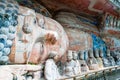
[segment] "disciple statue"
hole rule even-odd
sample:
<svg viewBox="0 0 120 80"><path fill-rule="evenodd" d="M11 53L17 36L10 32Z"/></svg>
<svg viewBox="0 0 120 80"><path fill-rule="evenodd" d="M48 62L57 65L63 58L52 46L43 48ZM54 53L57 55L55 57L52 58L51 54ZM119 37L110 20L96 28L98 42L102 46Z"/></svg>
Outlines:
<svg viewBox="0 0 120 80"><path fill-rule="evenodd" d="M64 69L64 75L66 76L70 76L74 75L75 61L74 63L72 52L73 51L69 50L67 56L67 61L65 62Z"/></svg>
<svg viewBox="0 0 120 80"><path fill-rule="evenodd" d="M103 54L103 50L101 48L100 50L100 58L102 59L104 67L109 67L110 65L110 64L107 58L105 58Z"/></svg>
<svg viewBox="0 0 120 80"><path fill-rule="evenodd" d="M73 51L73 60L75 61L74 74L80 74L81 72L80 64L78 60L78 55L76 51Z"/></svg>
<svg viewBox="0 0 120 80"><path fill-rule="evenodd" d="M44 71L45 79L48 80L55 80L60 78L60 76L56 63L58 61L58 57L57 52L52 51L49 55L49 56L45 63L45 67Z"/></svg>
<svg viewBox="0 0 120 80"><path fill-rule="evenodd" d="M116 55L116 65L120 65L120 53L119 53L117 54Z"/></svg>
<svg viewBox="0 0 120 80"><path fill-rule="evenodd" d="M95 49L95 53L94 54L99 66L99 68L103 68L103 62L101 58L100 57L99 52L101 52L97 49Z"/></svg>
<svg viewBox="0 0 120 80"><path fill-rule="evenodd" d="M110 27L113 28L113 16L110 16Z"/></svg>
<svg viewBox="0 0 120 80"><path fill-rule="evenodd" d="M110 51L111 50L107 49L107 53L106 56L108 57L106 57L108 60L110 64L110 66L115 66L115 61L113 57L111 56Z"/></svg>
<svg viewBox="0 0 120 80"><path fill-rule="evenodd" d="M84 72L88 72L89 70L88 66L85 60L84 59L84 51L80 51L79 56L80 61L79 59L79 61L81 69L82 74Z"/></svg>
<svg viewBox="0 0 120 80"><path fill-rule="evenodd" d="M116 30L117 26L117 18L115 17L112 19L114 20L113 22L113 26Z"/></svg>
<svg viewBox="0 0 120 80"><path fill-rule="evenodd" d="M107 28L110 27L110 23L109 25L110 21L110 17L109 14L107 14L106 19L105 27Z"/></svg>
<svg viewBox="0 0 120 80"><path fill-rule="evenodd" d="M90 70L95 70L99 69L99 66L96 59L95 58L93 54L93 50L91 48L88 53L88 56L87 63Z"/></svg>
<svg viewBox="0 0 120 80"><path fill-rule="evenodd" d="M117 27L119 30L120 28L120 18L118 18Z"/></svg>

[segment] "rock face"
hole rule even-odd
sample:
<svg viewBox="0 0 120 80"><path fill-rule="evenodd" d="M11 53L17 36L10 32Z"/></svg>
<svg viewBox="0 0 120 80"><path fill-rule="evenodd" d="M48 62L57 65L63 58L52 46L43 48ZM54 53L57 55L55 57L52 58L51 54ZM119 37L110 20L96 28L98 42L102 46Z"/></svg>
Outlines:
<svg viewBox="0 0 120 80"><path fill-rule="evenodd" d="M64 28L68 36L70 43L69 49L72 50L77 50L75 51L83 50L87 50L91 48L92 48L92 40L90 35L80 30L76 29L68 28L66 27Z"/></svg>
<svg viewBox="0 0 120 80"><path fill-rule="evenodd" d="M96 19L92 17L86 15L82 16L72 13L68 12L59 12L54 16L55 20L56 20L62 24L62 25L67 27L78 28L82 30L86 30L96 32L98 32L98 30L96 26L97 24ZM87 18L85 17L83 16L87 16Z"/></svg>
<svg viewBox="0 0 120 80"><path fill-rule="evenodd" d="M16 34L15 43L14 43L15 45L12 51L10 56L11 60L11 62L16 63L24 63L28 62L37 64L38 63L45 60L50 52L51 51L57 51L57 52L60 58L64 53L65 53L68 47L69 43L68 38L66 34L61 25L57 22L49 18L45 17L40 14L34 12L34 10L24 7L20 6L18 20L17 30Z"/></svg>

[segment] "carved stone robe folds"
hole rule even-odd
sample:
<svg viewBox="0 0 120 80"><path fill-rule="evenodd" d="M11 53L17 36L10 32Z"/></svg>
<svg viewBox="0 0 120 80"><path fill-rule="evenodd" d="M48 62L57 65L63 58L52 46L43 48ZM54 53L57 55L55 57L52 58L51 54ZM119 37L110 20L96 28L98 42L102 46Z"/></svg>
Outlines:
<svg viewBox="0 0 120 80"><path fill-rule="evenodd" d="M98 57L97 59L96 57L97 63L98 61L99 68L103 68L103 63L102 59Z"/></svg>
<svg viewBox="0 0 120 80"><path fill-rule="evenodd" d="M99 67L96 59L94 58L89 58L87 61L88 66L90 70L94 70L99 69Z"/></svg>
<svg viewBox="0 0 120 80"><path fill-rule="evenodd" d="M45 78L47 80L56 80L60 78L60 73L59 75L58 69L53 59L48 59L45 64L45 68L44 72Z"/></svg>
<svg viewBox="0 0 120 80"><path fill-rule="evenodd" d="M110 65L110 64L107 58L102 58L104 66L105 67L109 67Z"/></svg>
<svg viewBox="0 0 120 80"><path fill-rule="evenodd" d="M75 61L74 74L78 75L77 74L81 73L81 71L80 64L78 60L75 60Z"/></svg>
<svg viewBox="0 0 120 80"><path fill-rule="evenodd" d="M89 70L87 63L86 64L85 60L79 60L80 65L82 74L84 72L88 72Z"/></svg>
<svg viewBox="0 0 120 80"><path fill-rule="evenodd" d="M75 63L72 59L71 61L65 63L64 68L64 75L66 76L70 76L74 75Z"/></svg>

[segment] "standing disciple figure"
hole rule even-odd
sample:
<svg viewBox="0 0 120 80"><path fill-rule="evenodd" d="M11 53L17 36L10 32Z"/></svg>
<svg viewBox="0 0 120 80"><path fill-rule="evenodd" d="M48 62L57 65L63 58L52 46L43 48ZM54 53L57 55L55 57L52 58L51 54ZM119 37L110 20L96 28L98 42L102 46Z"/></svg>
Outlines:
<svg viewBox="0 0 120 80"><path fill-rule="evenodd" d="M111 56L110 51L111 50L107 49L107 57L106 57L108 60L110 64L110 66L115 66L115 61L113 57Z"/></svg>
<svg viewBox="0 0 120 80"><path fill-rule="evenodd" d="M72 52L73 51L69 50L67 56L67 61L65 62L64 69L64 75L66 76L70 76L74 75L74 74L75 60L74 62Z"/></svg>
<svg viewBox="0 0 120 80"><path fill-rule="evenodd" d="M95 70L99 69L99 65L98 65L97 61L93 55L93 50L89 50L88 55L87 63L90 70Z"/></svg>
<svg viewBox="0 0 120 80"><path fill-rule="evenodd" d="M84 51L80 51L79 56L80 61L79 59L79 61L81 69L81 72L84 73L89 71L88 65L87 64L85 60L84 59Z"/></svg>
<svg viewBox="0 0 120 80"><path fill-rule="evenodd" d="M119 65L120 67L120 53L117 53L116 56L116 65Z"/></svg>
<svg viewBox="0 0 120 80"><path fill-rule="evenodd" d="M73 60L75 61L74 74L76 75L81 73L81 71L80 64L78 59L78 55L76 51L73 51Z"/></svg>
<svg viewBox="0 0 120 80"><path fill-rule="evenodd" d="M59 75L58 69L56 64L57 58L58 60L57 52L52 52L49 54L49 58L46 60L44 73L45 77L46 80L55 80L60 78L60 73Z"/></svg>
<svg viewBox="0 0 120 80"><path fill-rule="evenodd" d="M95 57L98 63L99 67L99 68L103 68L103 63L102 59L101 59L99 54L100 50L96 49L95 50Z"/></svg>
<svg viewBox="0 0 120 80"><path fill-rule="evenodd" d="M100 50L100 58L102 59L104 67L109 67L110 65L110 64L107 58L105 58L103 54L103 50L101 48Z"/></svg>

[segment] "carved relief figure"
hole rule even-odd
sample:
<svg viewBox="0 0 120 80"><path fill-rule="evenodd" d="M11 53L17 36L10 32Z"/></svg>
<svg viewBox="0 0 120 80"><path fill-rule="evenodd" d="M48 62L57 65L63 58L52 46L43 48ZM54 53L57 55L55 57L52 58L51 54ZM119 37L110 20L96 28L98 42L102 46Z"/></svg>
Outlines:
<svg viewBox="0 0 120 80"><path fill-rule="evenodd" d="M117 54L116 55L116 65L120 65L120 53L119 53Z"/></svg>
<svg viewBox="0 0 120 80"><path fill-rule="evenodd" d="M88 53L88 56L87 63L90 70L94 70L99 69L99 66L96 59L95 58L93 54L93 50L91 48Z"/></svg>
<svg viewBox="0 0 120 80"><path fill-rule="evenodd" d="M106 57L108 60L110 64L110 66L115 66L115 62L113 57L111 56L110 51L111 50L107 49L107 57Z"/></svg>
<svg viewBox="0 0 120 80"><path fill-rule="evenodd" d="M105 58L103 54L103 50L101 48L100 50L100 58L102 59L104 67L109 67L110 65L110 64L107 58Z"/></svg>
<svg viewBox="0 0 120 80"><path fill-rule="evenodd" d="M100 52L98 49L95 49L95 53L94 54L99 66L99 68L103 68L103 62L99 55L99 51Z"/></svg>
<svg viewBox="0 0 120 80"><path fill-rule="evenodd" d="M58 59L57 52L53 52L53 51L49 54L49 58L46 60L45 64L45 68L44 72L45 78L47 80L55 80L60 78L60 73L59 75L58 69L56 63Z"/></svg>
<svg viewBox="0 0 120 80"><path fill-rule="evenodd" d="M76 51L73 51L73 60L75 61L74 74L76 74L76 75L81 73L81 69L80 64L78 59L78 55Z"/></svg>
<svg viewBox="0 0 120 80"><path fill-rule="evenodd" d="M88 66L85 60L84 59L84 51L80 51L79 56L80 60L79 61L81 69L81 71L82 73L90 71L89 70Z"/></svg>
<svg viewBox="0 0 120 80"><path fill-rule="evenodd" d="M64 75L66 76L70 76L74 75L74 71L75 63L73 59L72 51L70 50L69 49L67 56L67 61L65 62L64 69Z"/></svg>

